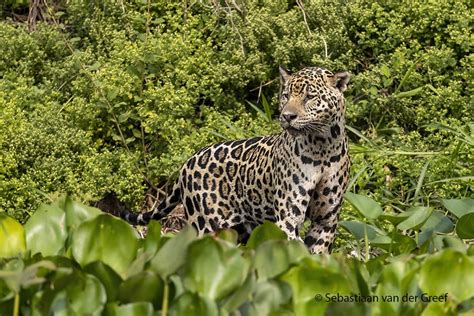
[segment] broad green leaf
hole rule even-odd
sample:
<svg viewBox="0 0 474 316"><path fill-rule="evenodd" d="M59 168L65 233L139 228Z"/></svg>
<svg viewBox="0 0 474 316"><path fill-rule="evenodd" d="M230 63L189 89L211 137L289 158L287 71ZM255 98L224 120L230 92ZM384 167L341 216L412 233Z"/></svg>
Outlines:
<svg viewBox="0 0 474 316"><path fill-rule="evenodd" d="M157 308L161 307L161 303L163 298L163 292L164 286L163 282L154 272L148 271L143 271L143 272L132 276L127 279L120 285L119 292L119 300L121 303L146 302L154 303L155 307Z"/></svg>
<svg viewBox="0 0 474 316"><path fill-rule="evenodd" d="M459 219L456 225L456 232L458 236L459 237L463 239L474 239L474 213L468 213L459 218Z"/></svg>
<svg viewBox="0 0 474 316"><path fill-rule="evenodd" d="M419 262L415 260L412 260L412 257L408 255L404 256L399 256L406 259L403 260L405 265L405 271L403 277L401 281L400 289L400 293L416 293L419 289L418 282L419 284L419 271L421 266Z"/></svg>
<svg viewBox="0 0 474 316"><path fill-rule="evenodd" d="M119 287L122 282L121 277L111 268L107 265L100 261L96 261L89 264L84 267L84 271L90 274L95 276L103 285L107 295L107 302L114 302L118 294Z"/></svg>
<svg viewBox="0 0 474 316"><path fill-rule="evenodd" d="M106 316L154 316L154 310L152 304L148 302L138 302L136 303L126 304L118 306L117 304L111 304L107 306L106 312Z"/></svg>
<svg viewBox="0 0 474 316"><path fill-rule="evenodd" d="M409 256L406 260L403 256L390 261L390 263L385 265L380 275L375 293L379 298L384 297L388 298L386 301L382 300L383 301L376 305L375 312L382 315L400 315L402 302L396 300L390 301L390 297L396 296L399 298L406 294L414 296L416 294L417 288L409 289L412 291L408 292L402 285L402 284L407 273L413 269L413 265L409 265Z"/></svg>
<svg viewBox="0 0 474 316"><path fill-rule="evenodd" d="M170 289L173 289L175 293L174 297L177 297L185 293L186 291L186 289L184 287L182 277L176 274L171 276L170 275L168 284L170 285Z"/></svg>
<svg viewBox="0 0 474 316"><path fill-rule="evenodd" d="M68 263L72 263L72 261L64 260L57 260L61 257L55 256L57 257L50 257L58 266L56 271L48 276L48 286L42 287L43 291L40 295L35 296L35 308L39 311L41 315L46 315L51 314L51 307L57 296L65 296L67 287L80 285L84 287L84 273L77 269L78 265L75 261L72 266L68 266Z"/></svg>
<svg viewBox="0 0 474 316"><path fill-rule="evenodd" d="M371 244L376 246L388 244L394 243L394 242L390 236L384 235L377 235L371 240Z"/></svg>
<svg viewBox="0 0 474 316"><path fill-rule="evenodd" d="M263 282L256 283L255 289L249 304L243 307L244 315L248 314L253 315L271 315L272 312L276 312L281 306L289 303L292 295L291 289L289 285L279 280L270 280ZM281 315L279 312L277 315Z"/></svg>
<svg viewBox="0 0 474 316"><path fill-rule="evenodd" d="M183 283L187 289L214 300L220 299L229 294L243 284L249 271L250 266L250 262L242 256L241 252L238 248L229 246L212 238L211 236L207 236L191 244L188 251L188 258L192 258L192 260L187 260L184 266L184 270Z"/></svg>
<svg viewBox="0 0 474 316"><path fill-rule="evenodd" d="M302 243L297 241L275 240L269 240L259 245L255 251L254 264L257 274L259 280L265 280L269 278L272 278L286 271L290 266L292 264L297 262L303 258L309 255L306 247Z"/></svg>
<svg viewBox="0 0 474 316"><path fill-rule="evenodd" d="M397 214L383 214L377 219L381 219L386 220L393 224L395 226L397 225L406 219L414 213L409 211L410 210L406 210L402 212Z"/></svg>
<svg viewBox="0 0 474 316"><path fill-rule="evenodd" d="M454 229L454 225L450 219L442 213L438 211L433 211L431 215L423 225L419 228L423 231L427 230L431 230L435 232L445 233L449 233Z"/></svg>
<svg viewBox="0 0 474 316"><path fill-rule="evenodd" d="M20 291L21 287L21 278L25 265L24 261L18 258L14 258L13 260L8 261L3 265L2 263L2 270L0 270L0 280L2 281L0 284L5 284L8 289L16 293Z"/></svg>
<svg viewBox="0 0 474 316"><path fill-rule="evenodd" d="M43 276L48 273L57 269L56 265L52 262L48 260L42 260L26 266L22 273L21 280L21 287L24 289L28 288L32 286L46 282L46 280Z"/></svg>
<svg viewBox="0 0 474 316"><path fill-rule="evenodd" d="M432 208L428 207L423 207L419 206L421 207L413 207L406 211L410 211L412 214L406 219L397 225L398 230L404 230L411 229L416 230L420 228L430 216L433 210Z"/></svg>
<svg viewBox="0 0 474 316"><path fill-rule="evenodd" d="M367 269L368 275L368 281L366 281L370 284L375 284L378 280L383 270L386 258L390 255L386 254L385 255L381 255L370 259L369 261L365 263L365 268Z"/></svg>
<svg viewBox="0 0 474 316"><path fill-rule="evenodd" d="M250 296L253 291L256 284L256 279L254 273L249 273L246 279L243 284L239 287L228 297L224 300L222 306L223 310L229 312L233 311L246 302L247 302Z"/></svg>
<svg viewBox="0 0 474 316"><path fill-rule="evenodd" d="M171 316L181 316L185 315L200 316L215 316L219 315L218 308L216 304L210 299L206 297L201 297L197 294L186 292L178 298L171 308L170 313Z"/></svg>
<svg viewBox="0 0 474 316"><path fill-rule="evenodd" d="M96 208L90 207L74 201L67 195L64 202L64 208L66 212L66 222L69 232L71 232L76 228L83 222L90 219L94 218L103 213L103 212Z"/></svg>
<svg viewBox="0 0 474 316"><path fill-rule="evenodd" d="M339 224L349 232L354 235L355 238L359 240L361 239L365 239L366 234L369 240L374 239L377 234L377 233L373 226L367 224L362 222L352 221L340 221Z"/></svg>
<svg viewBox="0 0 474 316"><path fill-rule="evenodd" d="M375 219L384 213L381 206L372 199L366 196L348 192L344 195L346 200L356 208L361 214L367 218L371 219Z"/></svg>
<svg viewBox="0 0 474 316"><path fill-rule="evenodd" d="M474 295L474 259L461 252L451 249L447 249L428 257L422 264L420 272L420 288L429 295L441 295L447 292L450 297L456 299L458 303L466 300Z"/></svg>
<svg viewBox="0 0 474 316"><path fill-rule="evenodd" d="M129 277L136 274L140 273L145 270L145 267L148 262L152 257L151 253L145 252L144 252L142 248L137 251L137 255L136 257L129 267L126 274ZM142 239L138 241L143 241L143 239Z"/></svg>
<svg viewBox="0 0 474 316"><path fill-rule="evenodd" d="M260 244L268 240L287 240L288 238L284 232L277 226L273 222L265 221L264 223L256 227L252 232L246 245L249 248L256 248Z"/></svg>
<svg viewBox="0 0 474 316"><path fill-rule="evenodd" d="M22 225L15 220L9 217L5 213L0 213L0 257L11 257L23 253L26 249L25 232Z"/></svg>
<svg viewBox="0 0 474 316"><path fill-rule="evenodd" d="M9 288L2 277L0 277L0 315L11 315L12 313L11 309L8 310L8 313L6 310L2 309L2 303L10 301L15 298L15 291L14 291L10 288ZM8 304L8 306L6 306L6 304L5 303L3 307L11 307L12 304ZM1 272L0 272L1 275L3 273Z"/></svg>
<svg viewBox="0 0 474 316"><path fill-rule="evenodd" d="M106 292L100 281L95 277L91 275L83 273L77 273L72 281L68 284L64 290L58 292L51 304L50 310L49 314L54 315L66 316L73 315L95 315L99 316L104 308L106 301Z"/></svg>
<svg viewBox="0 0 474 316"><path fill-rule="evenodd" d="M416 242L418 247L426 247L430 246L426 243L430 240L431 240L434 235L434 231L431 229L427 229L425 230L421 230L419 234L417 236Z"/></svg>
<svg viewBox="0 0 474 316"><path fill-rule="evenodd" d="M144 250L152 255L154 255L158 249L159 244L161 237L161 226L160 222L153 220L147 225L147 234L144 240Z"/></svg>
<svg viewBox="0 0 474 316"><path fill-rule="evenodd" d="M433 244L435 248L435 249L440 250L446 248L451 248L462 252L466 251L466 244L460 238L452 236L435 235L433 238Z"/></svg>
<svg viewBox="0 0 474 316"><path fill-rule="evenodd" d="M395 254L408 253L415 249L417 245L415 240L412 238L395 231L390 233L386 236L378 235L373 239L369 242L372 246L376 246Z"/></svg>
<svg viewBox="0 0 474 316"><path fill-rule="evenodd" d="M358 289L358 293L365 296L370 295L369 285L369 281L370 275L368 270L366 266L362 262L355 258L349 258L345 263L347 270L352 272L352 276L348 279L353 283L353 287Z"/></svg>
<svg viewBox="0 0 474 316"><path fill-rule="evenodd" d="M37 211L32 215L24 226L26 234L26 239L27 249L31 251L33 254L40 253L44 256L56 255L64 252L65 242L67 238L66 221L66 214L63 209L53 204L51 205L41 205Z"/></svg>
<svg viewBox="0 0 474 316"><path fill-rule="evenodd" d="M187 226L175 236L166 241L156 254L150 261L150 269L158 274L161 278L166 279L170 275L177 271L186 261L186 256L189 244L196 238L196 232L191 226Z"/></svg>
<svg viewBox="0 0 474 316"><path fill-rule="evenodd" d="M15 258L15 259L7 261L2 267L0 271L0 279L12 292L18 292L22 289L26 289L32 286L46 282L46 279L41 276L55 270L56 266L50 260L42 260L26 266L23 260Z"/></svg>
<svg viewBox="0 0 474 316"><path fill-rule="evenodd" d="M442 202L446 209L453 214L458 218L459 218L468 213L473 213L474 211L474 199L470 199L466 198L467 199L443 199Z"/></svg>
<svg viewBox="0 0 474 316"><path fill-rule="evenodd" d="M327 306L326 293L330 295L342 295L350 293L350 285L343 272L336 269L330 266L325 266L315 260L308 258L302 261L299 265L293 267L280 277L281 279L289 284L292 289L293 296L292 300L294 312L296 316L316 316L323 315ZM321 300L314 299L317 295L321 295Z"/></svg>
<svg viewBox="0 0 474 316"><path fill-rule="evenodd" d="M466 315L470 315L468 314L463 314L459 313L456 309L449 305L443 302L430 302L423 311L422 316L440 316L438 315L447 316L453 316Z"/></svg>
<svg viewBox="0 0 474 316"><path fill-rule="evenodd" d="M401 222L409 216L405 214L404 213L404 212L400 214L403 214L407 216L401 217L396 215L388 214L383 214L378 218L381 220L386 220L393 224L394 225L396 225Z"/></svg>
<svg viewBox="0 0 474 316"><path fill-rule="evenodd" d="M238 232L233 229L225 229L217 232L216 237L221 238L219 239L225 240L233 244L237 244L238 240Z"/></svg>
<svg viewBox="0 0 474 316"><path fill-rule="evenodd" d="M138 240L137 235L133 228L125 222L108 214L102 214L95 218L81 224L74 232L71 246L73 257L83 266L94 261L101 261L114 269L118 273L123 276L136 255L138 244Z"/></svg>

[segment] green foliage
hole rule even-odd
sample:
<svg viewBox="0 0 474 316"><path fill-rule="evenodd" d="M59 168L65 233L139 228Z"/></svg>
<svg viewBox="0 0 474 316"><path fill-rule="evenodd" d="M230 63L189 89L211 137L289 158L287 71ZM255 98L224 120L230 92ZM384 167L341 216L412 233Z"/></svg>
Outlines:
<svg viewBox="0 0 474 316"><path fill-rule="evenodd" d="M28 239L26 243L8 244L12 240L24 234L21 225L5 215L1 225L21 228L3 230L0 246L2 250L9 246L10 252L4 252L0 258L0 313L7 315L32 314L96 315L151 315L159 313L177 315L322 315L329 313L361 315L389 312L393 315L412 315L440 310L446 315L469 311L474 291L474 259L472 249L445 247L433 255L408 256L404 254L390 257L381 256L361 262L343 255L310 256L302 242L280 239L281 232L274 224L268 223L257 228L252 236L255 244L240 247L227 241L209 236L198 238L190 227L172 237L165 237L153 232L137 243L137 237L126 223L66 198L62 198L50 205L41 206L42 210L54 210L55 214L44 211L37 211L26 223L30 230L55 230L56 222L45 220L52 215L75 224L66 227L61 247L53 254L49 248L38 247L38 243L48 243L45 238L39 241ZM437 298L438 302L427 302L428 296ZM389 297L397 297L399 301L387 301Z"/></svg>
<svg viewBox="0 0 474 316"><path fill-rule="evenodd" d="M367 260L371 257L371 250L379 254L384 253L392 254L415 253L419 254L438 251L449 245L456 248L466 250L465 244L459 239L472 239L474 232L473 218L474 210L474 199L452 199L442 201L447 209L435 209L431 207L417 206L407 208L396 214L384 213L379 205L369 197L351 193L346 193L346 200L367 219L362 222L353 220L340 222L341 226L351 234L356 239L356 255L360 258ZM447 211L452 212L457 212L458 219L448 216ZM454 220L456 224L456 230L453 224ZM352 251L351 245L347 250ZM379 212L373 212L374 208Z"/></svg>
<svg viewBox="0 0 474 316"><path fill-rule="evenodd" d="M23 253L26 249L25 236L23 227L17 222L4 214L0 214L0 243L5 246L0 250L0 256L4 257L8 257Z"/></svg>
<svg viewBox="0 0 474 316"><path fill-rule="evenodd" d="M364 54L363 60L367 60L352 81L348 111L350 125L357 128L350 133L357 141L352 148L353 173L358 176L353 181L355 191L372 191L377 200L396 208L408 204L439 204L440 198L468 196L472 192L472 134L472 103L470 97L473 86L466 81L472 81L472 74L467 66L472 58L472 40L463 34L468 28L468 16L473 12L466 2L456 1L403 3L394 1L375 3L368 1L355 1L348 4L349 16L348 33Z"/></svg>
<svg viewBox="0 0 474 316"><path fill-rule="evenodd" d="M94 219L82 224L74 230L72 237L72 245L71 249L74 259L83 265L97 261L101 261L108 265L121 275L125 274L126 270L133 260L135 256L134 254L138 246L138 237L136 232L128 225L124 222L117 219L108 214L103 214L98 216ZM120 248L114 246L119 244Z"/></svg>

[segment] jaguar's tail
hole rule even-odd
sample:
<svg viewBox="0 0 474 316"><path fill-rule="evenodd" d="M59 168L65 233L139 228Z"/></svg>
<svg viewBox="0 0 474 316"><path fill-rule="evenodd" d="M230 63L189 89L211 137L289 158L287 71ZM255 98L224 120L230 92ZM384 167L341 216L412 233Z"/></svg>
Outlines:
<svg viewBox="0 0 474 316"><path fill-rule="evenodd" d="M178 181L177 181L174 186L171 194L169 195L155 208L152 211L144 213L133 213L129 211L123 211L120 213L120 217L128 222L133 225L146 225L152 220L158 220L164 217L170 213L181 200L181 190Z"/></svg>

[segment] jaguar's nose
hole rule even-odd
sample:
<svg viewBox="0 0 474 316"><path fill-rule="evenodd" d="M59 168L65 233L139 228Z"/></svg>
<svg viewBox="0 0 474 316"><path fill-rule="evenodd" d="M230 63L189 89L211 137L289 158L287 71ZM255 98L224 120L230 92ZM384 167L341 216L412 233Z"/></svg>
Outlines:
<svg viewBox="0 0 474 316"><path fill-rule="evenodd" d="M285 112L280 115L284 118L284 120L288 122L288 123L296 119L297 118L297 114L296 114L292 112Z"/></svg>

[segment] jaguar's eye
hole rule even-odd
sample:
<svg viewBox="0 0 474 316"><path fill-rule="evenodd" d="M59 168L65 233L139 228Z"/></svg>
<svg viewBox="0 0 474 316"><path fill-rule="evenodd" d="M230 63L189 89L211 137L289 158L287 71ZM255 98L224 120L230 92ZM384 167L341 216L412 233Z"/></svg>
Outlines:
<svg viewBox="0 0 474 316"><path fill-rule="evenodd" d="M287 100L288 98L288 93L287 92L283 92L281 95L281 99L283 100Z"/></svg>

